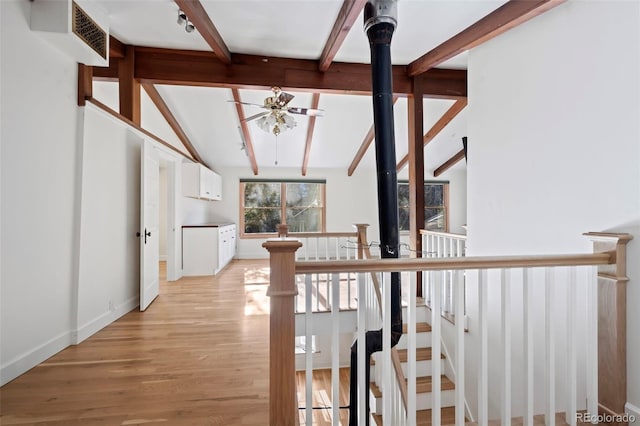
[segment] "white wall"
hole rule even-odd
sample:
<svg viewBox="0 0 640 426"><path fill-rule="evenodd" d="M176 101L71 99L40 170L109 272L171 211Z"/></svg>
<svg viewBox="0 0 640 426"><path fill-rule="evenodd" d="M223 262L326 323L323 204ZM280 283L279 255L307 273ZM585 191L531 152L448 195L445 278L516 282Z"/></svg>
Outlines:
<svg viewBox="0 0 640 426"><path fill-rule="evenodd" d="M140 243L135 233L140 230L140 152L142 139L128 131L126 127L100 111L87 107L85 111L85 128L83 140L83 164L81 202L80 264L78 286L78 342L83 340L120 316L138 306L140 267Z"/></svg>
<svg viewBox="0 0 640 426"><path fill-rule="evenodd" d="M588 231L630 232L635 238L629 245L629 259L640 259L640 36L640 11L638 2L612 1L570 1L471 51L469 57L469 78L468 249L471 255L591 252L590 244L581 234ZM628 401L640 407L640 312L636 308L640 302L640 263L630 260L628 275ZM468 397L474 406L474 381L467 383ZM475 358L478 350L468 346L467 360ZM469 335L472 339L477 328L472 317ZM499 388L494 386L491 394L499 396Z"/></svg>
<svg viewBox="0 0 640 426"><path fill-rule="evenodd" d="M76 224L79 212L76 185L79 174L78 146L76 134L77 112L76 102L77 66L74 60L64 55L45 39L44 34L29 31L30 1L1 1L0 47L2 68L1 77L1 168L2 180L1 255L2 268L0 295L1 303L0 324L0 384L5 383L68 345L71 340L71 330L74 326L74 285L76 265L75 250L78 231Z"/></svg>

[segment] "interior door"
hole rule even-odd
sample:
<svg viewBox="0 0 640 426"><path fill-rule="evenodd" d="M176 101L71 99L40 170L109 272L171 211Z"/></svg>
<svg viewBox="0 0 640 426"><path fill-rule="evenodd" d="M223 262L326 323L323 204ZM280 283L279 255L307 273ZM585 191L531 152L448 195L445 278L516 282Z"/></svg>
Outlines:
<svg viewBox="0 0 640 426"><path fill-rule="evenodd" d="M141 166L141 204L140 257L141 262L140 269L140 310L144 311L159 294L159 165L159 157L158 152L152 144L145 140L142 145Z"/></svg>

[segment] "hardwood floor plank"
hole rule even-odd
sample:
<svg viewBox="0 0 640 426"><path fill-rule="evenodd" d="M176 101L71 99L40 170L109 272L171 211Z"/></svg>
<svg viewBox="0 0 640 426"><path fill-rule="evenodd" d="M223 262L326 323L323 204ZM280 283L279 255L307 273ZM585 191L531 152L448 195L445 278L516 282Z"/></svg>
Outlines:
<svg viewBox="0 0 640 426"><path fill-rule="evenodd" d="M69 347L0 389L0 425L11 425L173 425L264 425L268 423L268 315L269 301L266 294L268 275L268 260L253 261L234 261L216 277L189 277L173 283L161 282L160 295L145 312L132 311L77 346Z"/></svg>

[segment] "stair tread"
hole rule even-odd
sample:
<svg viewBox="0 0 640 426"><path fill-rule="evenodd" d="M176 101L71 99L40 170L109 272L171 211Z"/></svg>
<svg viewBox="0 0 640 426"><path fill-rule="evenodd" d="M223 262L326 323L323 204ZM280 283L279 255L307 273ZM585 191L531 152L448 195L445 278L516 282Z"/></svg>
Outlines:
<svg viewBox="0 0 640 426"><path fill-rule="evenodd" d="M430 393L432 390L432 376L422 376L416 378L416 394L425 393ZM441 391L454 390L455 388L455 383L450 380L449 378L442 374L441 379ZM370 388L372 393L376 398L380 398L382 395L380 388L374 382L370 382Z"/></svg>
<svg viewBox="0 0 640 426"><path fill-rule="evenodd" d="M429 346L429 348L416 348L416 361L427 361L432 360L432 350ZM397 350L400 362L407 362L408 358L408 354L407 349L399 349ZM371 365L375 365L375 360L371 357ZM445 355L441 352L441 359L446 359Z"/></svg>
<svg viewBox="0 0 640 426"><path fill-rule="evenodd" d="M428 323L424 322L419 322L417 323L416 324L416 332L419 333L427 332L431 332L431 327ZM408 332L408 325L407 323L403 323L403 334L407 334Z"/></svg>
<svg viewBox="0 0 640 426"><path fill-rule="evenodd" d="M429 348L416 348L416 360L419 361L432 360L432 348L428 347ZM408 349L399 349L398 352L399 358L401 362L407 362L408 358ZM445 360L445 356L442 352L440 358Z"/></svg>
<svg viewBox="0 0 640 426"><path fill-rule="evenodd" d="M441 409L441 424L444 425L455 424L455 407L445 407ZM432 409L426 410L420 410L416 411L416 424L420 426L427 425L431 425L432 413ZM382 415L373 415L374 421L377 426L382 426Z"/></svg>
<svg viewBox="0 0 640 426"><path fill-rule="evenodd" d="M419 377L416 377L416 393L430 393L432 389L432 376L423 376ZM455 383L450 380L449 378L444 375L441 375L441 390L444 391L451 390L455 389Z"/></svg>

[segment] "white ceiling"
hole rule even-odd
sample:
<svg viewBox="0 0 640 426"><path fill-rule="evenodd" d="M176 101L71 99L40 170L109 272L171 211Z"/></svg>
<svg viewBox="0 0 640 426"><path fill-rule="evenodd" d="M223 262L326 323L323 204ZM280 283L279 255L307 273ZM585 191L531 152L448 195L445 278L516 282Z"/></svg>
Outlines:
<svg viewBox="0 0 640 426"><path fill-rule="evenodd" d="M342 0L200 0L231 52L318 60L341 6ZM243 150L238 118L230 89L161 85L156 88L205 162L213 169L225 167L249 167L249 161ZM392 40L392 63L400 65L407 64L503 4L506 0L400 0L398 4L398 27ZM193 50L211 50L198 32L188 33L176 23L178 7L172 0L98 0L110 16L110 33L125 44ZM308 168L338 167L346 171L372 123L372 109L370 96L321 94L318 108L325 109L325 117L317 118ZM431 177L433 170L462 148L461 137L467 135L464 110L425 148L425 178ZM309 118L295 114L297 127L278 136L278 167L301 168ZM369 63L369 48L360 15L336 56L335 61ZM275 167L276 151L275 137L259 129L253 121L249 126L259 169ZM179 142L147 98L143 96L143 127L174 144ZM396 153L398 160L407 153L407 99L400 98L395 106ZM452 104L451 100L424 99L425 133ZM117 109L117 85L108 83L95 83L94 96ZM261 104L270 91L240 90L241 100ZM446 62L440 67L466 69L466 52ZM311 94L291 92L296 96L289 105L311 107ZM373 144L358 167L375 168ZM258 107L244 106L245 117L262 111ZM455 168L464 168L464 162L460 162Z"/></svg>

